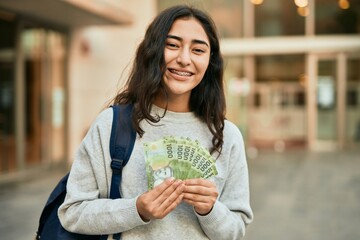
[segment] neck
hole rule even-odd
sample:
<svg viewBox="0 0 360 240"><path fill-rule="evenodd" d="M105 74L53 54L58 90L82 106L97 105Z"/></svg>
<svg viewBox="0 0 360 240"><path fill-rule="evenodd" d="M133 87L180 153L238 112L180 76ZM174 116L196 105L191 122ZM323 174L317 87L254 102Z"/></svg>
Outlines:
<svg viewBox="0 0 360 240"><path fill-rule="evenodd" d="M164 109L167 108L167 110L175 112L190 112L189 102L189 98L179 97L169 97L168 99L162 94L158 94L154 101L154 104L159 107Z"/></svg>

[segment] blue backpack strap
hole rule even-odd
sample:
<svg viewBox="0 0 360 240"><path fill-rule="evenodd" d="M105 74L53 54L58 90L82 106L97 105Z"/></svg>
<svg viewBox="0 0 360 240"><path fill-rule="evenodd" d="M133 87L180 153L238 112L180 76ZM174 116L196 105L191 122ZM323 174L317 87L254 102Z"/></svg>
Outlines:
<svg viewBox="0 0 360 240"><path fill-rule="evenodd" d="M110 198L113 199L121 198L120 187L121 180L122 176L122 169L127 163L129 159L133 149L136 137L136 132L132 124L132 112L133 106L129 104L130 105L116 105L112 106L113 110L113 121L111 134L110 141L110 155L112 159L111 163L111 167L113 172L112 177L110 192ZM120 238L120 233L112 235L114 239L119 240Z"/></svg>
<svg viewBox="0 0 360 240"><path fill-rule="evenodd" d="M112 107L114 114L110 142L110 153L112 160L111 166L113 170L111 185L110 196L111 199L120 198L120 185L122 172L122 168L125 166L129 159L135 143L136 136L136 132L133 127L131 119L132 113L132 105L117 105ZM67 231L62 227L57 214L59 206L63 203L66 193L66 187L69 174L66 174L59 182L49 197L40 217L39 224L36 235L36 240L92 240L107 239L108 235L88 235L72 233ZM113 239L120 240L120 234L114 234Z"/></svg>

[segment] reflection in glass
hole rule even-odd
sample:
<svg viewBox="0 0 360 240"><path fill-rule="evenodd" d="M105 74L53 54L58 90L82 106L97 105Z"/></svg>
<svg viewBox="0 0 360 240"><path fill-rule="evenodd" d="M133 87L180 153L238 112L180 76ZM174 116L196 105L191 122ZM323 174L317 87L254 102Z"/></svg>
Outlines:
<svg viewBox="0 0 360 240"><path fill-rule="evenodd" d="M351 143L355 143L360 144L360 59L349 59L347 63L348 63L347 74L347 91L346 112L346 140Z"/></svg>
<svg viewBox="0 0 360 240"><path fill-rule="evenodd" d="M247 120L247 101L249 94L250 89L250 85L249 80L244 77L244 57L226 57L225 60L225 66L224 78L226 89L227 113L226 117L237 125L241 129L244 136L246 139L246 126L248 125Z"/></svg>
<svg viewBox="0 0 360 240"><path fill-rule="evenodd" d="M191 5L207 11L214 21L222 38L241 37L242 35L242 22L243 16L242 12L243 6L243 1L239 0L224 0L220 1L214 0L194 0L190 1L186 0L178 1L180 0L158 0L158 11L161 11L168 7L180 4L191 4Z"/></svg>
<svg viewBox="0 0 360 240"><path fill-rule="evenodd" d="M317 106L318 110L317 115L317 140L326 140L335 141L337 137L337 133L336 102L336 60L319 60L318 65L317 93Z"/></svg>
<svg viewBox="0 0 360 240"><path fill-rule="evenodd" d="M16 145L15 144L15 93L14 64L15 42L15 22L11 19L2 19L0 15L0 88L0 173L13 171L16 167L15 150Z"/></svg>
<svg viewBox="0 0 360 240"><path fill-rule="evenodd" d="M256 57L256 78L257 82L303 82L303 75L305 71L305 55L272 55L270 56L260 56Z"/></svg>
<svg viewBox="0 0 360 240"><path fill-rule="evenodd" d="M63 160L65 156L64 135L65 128L64 123L65 116L64 115L65 106L64 95L64 87L65 81L64 77L65 67L65 36L60 33L46 29L29 27L22 32L22 42L25 54L25 80L26 86L25 90L26 128L26 166L47 162L51 162Z"/></svg>
<svg viewBox="0 0 360 240"><path fill-rule="evenodd" d="M297 7L294 1L284 0L273 0L269 1L265 1L261 4L255 6L255 36L261 37L262 36L280 36L301 35L305 35L305 17L307 14L307 9Z"/></svg>
<svg viewBox="0 0 360 240"><path fill-rule="evenodd" d="M255 80L253 92L253 104L249 111L249 120L251 127L248 131L250 136L250 140L257 145L278 145L279 143L283 146L304 146L306 138L306 114L304 81L305 77L305 55L271 55L269 56L255 56Z"/></svg>
<svg viewBox="0 0 360 240"><path fill-rule="evenodd" d="M360 33L360 0L340 0L336 1L322 0L315 0L315 30L316 34L355 34Z"/></svg>

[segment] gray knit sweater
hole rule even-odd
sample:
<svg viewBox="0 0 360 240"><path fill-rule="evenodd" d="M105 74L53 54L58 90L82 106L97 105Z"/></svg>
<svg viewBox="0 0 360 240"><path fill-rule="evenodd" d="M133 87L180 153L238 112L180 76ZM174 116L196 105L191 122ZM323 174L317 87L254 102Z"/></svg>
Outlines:
<svg viewBox="0 0 360 240"><path fill-rule="evenodd" d="M239 239L245 234L245 226L252 221L253 215L249 201L249 191L248 172L243 139L238 128L229 121L225 121L224 136L224 143L221 155L216 161L218 175L210 179L216 183L219 194L218 198L211 212L205 216L199 216L189 204L182 203L172 212L162 219L145 222L140 218L136 208L136 200L138 196L147 191L147 181L143 148L143 143L157 140L165 136L182 136L197 140L209 150L212 145L212 136L207 126L192 113L179 113L168 111L161 121L154 126L143 120L141 126L145 133L142 138L137 137L133 151L129 161L123 170L123 176L120 188L123 198L112 200L106 198L109 194L112 174L110 163L109 144L113 113L111 107L100 113L80 145L75 157L68 182L66 199L59 209L59 217L63 226L69 231L87 234L109 234L122 232L122 240L135 239L152 239L156 240L183 239L212 239L216 240ZM153 106L152 113L162 115L163 109Z"/></svg>

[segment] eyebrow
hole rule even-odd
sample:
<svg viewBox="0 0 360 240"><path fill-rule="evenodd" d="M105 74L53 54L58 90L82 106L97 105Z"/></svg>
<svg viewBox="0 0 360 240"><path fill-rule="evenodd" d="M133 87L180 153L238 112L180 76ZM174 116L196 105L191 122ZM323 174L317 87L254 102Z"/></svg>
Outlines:
<svg viewBox="0 0 360 240"><path fill-rule="evenodd" d="M202 40L197 39L193 39L192 42L193 43L199 44L203 44L210 48L207 42ZM184 39L178 36L172 35L168 35L167 38L170 38L175 39L182 42L183 40Z"/></svg>

